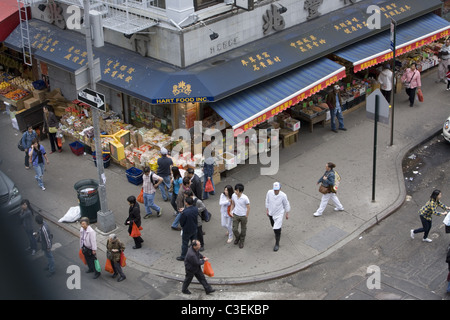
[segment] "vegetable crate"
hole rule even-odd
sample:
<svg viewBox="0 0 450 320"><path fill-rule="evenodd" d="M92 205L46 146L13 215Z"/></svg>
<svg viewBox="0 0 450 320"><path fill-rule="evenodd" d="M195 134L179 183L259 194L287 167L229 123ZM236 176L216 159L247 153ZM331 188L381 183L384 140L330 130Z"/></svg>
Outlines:
<svg viewBox="0 0 450 320"><path fill-rule="evenodd" d="M139 185L143 183L143 177L142 179L143 173L143 171L137 168L133 167L130 168L126 170L126 175L129 182L136 185Z"/></svg>
<svg viewBox="0 0 450 320"><path fill-rule="evenodd" d="M69 144L71 150L74 154L78 156L84 154L84 145L81 143L77 141L74 142Z"/></svg>

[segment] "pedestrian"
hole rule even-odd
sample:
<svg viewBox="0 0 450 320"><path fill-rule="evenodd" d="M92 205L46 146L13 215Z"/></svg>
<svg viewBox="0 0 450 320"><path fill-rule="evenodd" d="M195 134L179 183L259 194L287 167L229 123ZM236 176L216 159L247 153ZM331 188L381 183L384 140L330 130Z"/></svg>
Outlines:
<svg viewBox="0 0 450 320"><path fill-rule="evenodd" d="M204 251L204 238L203 236L204 234L202 226L202 217L201 219L202 214L206 209L206 207L203 202L203 201L199 199L193 194L192 190L189 190L184 193L186 193L186 197L190 197L194 200L193 203L197 208L198 209L197 222L197 235L196 239L200 242L201 246L200 251Z"/></svg>
<svg viewBox="0 0 450 320"><path fill-rule="evenodd" d="M81 227L80 230L80 247L85 258L88 268L87 273L94 273L94 279L96 279L102 274L95 269L95 264L97 249L96 232L91 228L89 218L83 216L80 220Z"/></svg>
<svg viewBox="0 0 450 320"><path fill-rule="evenodd" d="M202 200L203 190L201 181L197 174L195 174L195 172L193 168L189 168L188 167L186 176L191 180L190 188L191 188L196 197Z"/></svg>
<svg viewBox="0 0 450 320"><path fill-rule="evenodd" d="M449 63L446 75L447 81L447 89L446 89L447 91L450 90L450 65Z"/></svg>
<svg viewBox="0 0 450 320"><path fill-rule="evenodd" d="M166 148L162 147L160 151L161 157L157 161L158 168L156 174L163 179L163 182L159 184L159 189L162 195L163 201L169 201L173 195L169 192L170 188L171 180L171 167L173 163L172 159L168 155L168 151ZM167 193L165 192L167 188Z"/></svg>
<svg viewBox="0 0 450 320"><path fill-rule="evenodd" d="M239 244L239 248L243 249L246 235L248 218L250 210L250 202L248 197L243 193L244 189L244 185L240 183L235 185L235 191L232 196L231 212L233 213L233 221L232 228L235 239L234 243L235 245ZM240 226L240 233L239 230L239 224Z"/></svg>
<svg viewBox="0 0 450 320"><path fill-rule="evenodd" d="M432 193L429 200L427 202L419 211L419 216L422 223L422 228L415 229L411 229L410 234L411 238L414 239L414 235L418 233L424 233L422 242L432 242L432 240L428 238L428 236L432 226L432 215L434 214L438 216L445 215L448 213L446 212L437 212L437 206L445 210L449 210L450 208L445 205L440 201L442 194L440 190L436 189Z"/></svg>
<svg viewBox="0 0 450 320"><path fill-rule="evenodd" d="M438 59L439 63L438 68L438 78L435 83L444 82L445 84L445 78L448 68L450 65L450 38L447 38L438 54ZM448 78L447 76L447 80L448 82Z"/></svg>
<svg viewBox="0 0 450 320"><path fill-rule="evenodd" d="M226 185L224 189L224 190L220 196L219 205L220 205L221 219L221 226L227 229L227 243L231 243L233 240L232 221L232 214L230 210L232 201L231 199L233 194L234 194L233 189L231 185Z"/></svg>
<svg viewBox="0 0 450 320"><path fill-rule="evenodd" d="M210 195L214 195L215 193L215 188L213 178L215 161L214 157L210 156L205 159L203 166L203 171L204 175L203 176L204 180L203 187L203 200L208 199ZM212 184L214 190L209 192L205 191L207 181L210 180Z"/></svg>
<svg viewBox="0 0 450 320"><path fill-rule="evenodd" d="M126 279L126 277L122 269L120 262L120 258L121 254L125 249L125 245L119 240L115 234L110 234L106 244L107 252L107 257L111 262L112 267L114 272L113 273L112 278L116 278L118 274L120 276L117 281L120 282Z"/></svg>
<svg viewBox="0 0 450 320"><path fill-rule="evenodd" d="M141 221L140 208L139 204L136 200L135 196L128 196L127 200L129 204L129 215L125 221L125 225L128 225L128 232L131 237L133 225L134 222L138 228L141 227ZM140 236L136 237L133 237L133 238L135 245L134 247L133 245L133 249L137 249L141 248L144 241Z"/></svg>
<svg viewBox="0 0 450 320"><path fill-rule="evenodd" d="M183 177L181 175L179 168L175 166L172 166L171 170L172 174L171 182L172 188L171 186L172 191L171 204L174 209L175 213L173 214L178 214L178 210L176 201L178 196L179 191L181 187L183 181Z"/></svg>
<svg viewBox="0 0 450 320"><path fill-rule="evenodd" d="M189 241L195 240L197 235L197 224L198 208L194 205L194 201L190 196L184 199L185 204L185 208L184 208L180 218L180 224L182 228L182 238L181 255L175 259L179 261L184 261L187 253Z"/></svg>
<svg viewBox="0 0 450 320"><path fill-rule="evenodd" d="M446 260L447 265L448 263L448 270L449 272L447 276L447 280L448 284L447 289L447 293L450 293L450 246L449 244L447 251Z"/></svg>
<svg viewBox="0 0 450 320"><path fill-rule="evenodd" d="M383 95L390 105L391 98L391 94L393 83L392 85L393 72L389 69L391 69L391 67L389 63L384 64L384 68L378 77L378 82L380 83L381 87L381 91Z"/></svg>
<svg viewBox="0 0 450 320"><path fill-rule="evenodd" d="M53 237L47 224L40 215L35 216L35 220L39 227L38 231L36 235L37 241L41 243L41 248L45 255L47 259L48 263L46 269L48 272L47 277L52 276L55 272L55 264L53 255L51 250L52 248L52 241Z"/></svg>
<svg viewBox="0 0 450 320"><path fill-rule="evenodd" d="M183 181L178 193L176 201L177 210L177 214L170 228L177 231L181 231L181 227L179 227L179 223L181 216L182 213L185 206L185 202L184 202L186 195L186 191L191 191L190 187L191 181L187 176L185 177L184 177L182 181Z"/></svg>
<svg viewBox="0 0 450 320"><path fill-rule="evenodd" d="M56 134L59 127L59 122L55 114L51 111L50 111L48 106L44 106L43 109L44 116L43 131L41 131L45 134L48 133L51 147L51 151L50 154L56 152L56 147L58 148L58 152L62 152L62 147L59 146L57 142Z"/></svg>
<svg viewBox="0 0 450 320"><path fill-rule="evenodd" d="M288 220L289 216L289 213L291 209L287 196L281 189L281 185L278 181L273 184L273 189L268 191L266 195L266 199L265 203L267 215L269 217L271 225L275 234L275 245L273 249L275 251L279 251L279 245L281 234L281 230L284 214Z"/></svg>
<svg viewBox="0 0 450 320"><path fill-rule="evenodd" d="M334 202L335 206L334 211L343 211L344 209L336 194L332 189L335 183L335 173L334 169L336 166L333 162L329 162L325 165L326 170L322 177L318 180L317 184L321 184L328 189L328 192L322 195L320 206L314 214L315 217L321 216L327 205L330 199Z"/></svg>
<svg viewBox="0 0 450 320"><path fill-rule="evenodd" d="M335 119L337 116L339 128L337 129L345 131L347 130L344 125L344 120L342 112L342 109L343 103L340 91L340 86L335 84L334 89L332 92L328 93L326 102L329 108L330 112L331 120L330 118L331 126L331 130L336 133L337 133L335 122Z"/></svg>
<svg viewBox="0 0 450 320"><path fill-rule="evenodd" d="M193 240L192 245L187 251L186 257L184 261L186 275L182 287L182 293L187 294L191 294L188 288L194 276L195 276L199 283L204 287L206 294L214 293L215 291L208 283L204 275L201 267L204 263L204 262L209 260L208 258L203 256L200 252L200 242L197 240Z"/></svg>
<svg viewBox="0 0 450 320"><path fill-rule="evenodd" d="M145 214L144 219L150 218L152 214L152 209L157 212L157 217L160 217L162 213L161 208L157 205L154 202L156 190L163 181L163 178L153 173L147 165L143 171L144 171L143 178L143 192L144 204L146 211L146 216Z"/></svg>
<svg viewBox="0 0 450 320"><path fill-rule="evenodd" d="M29 156L32 160L31 161L34 168L35 172L36 173L35 178L37 181L40 188L44 191L47 189L44 187L43 178L45 167L44 158L46 162L49 165L49 161L46 154L45 148L41 145L39 143L38 139L36 138L32 141L32 145L29 150Z"/></svg>
<svg viewBox="0 0 450 320"><path fill-rule="evenodd" d="M29 161L29 149L31 148L33 140L37 138L37 135L35 131L32 127L33 126L27 125L27 129L23 134L21 142L22 145L25 150L25 169L29 169L30 166Z"/></svg>
<svg viewBox="0 0 450 320"><path fill-rule="evenodd" d="M401 80L403 83L406 89L405 89L407 94L408 94L409 99L410 107L413 107L415 99L416 94L416 90L421 88L421 76L419 70L417 70L417 64L415 63L411 63L410 68L407 68L403 75L402 74Z"/></svg>
<svg viewBox="0 0 450 320"><path fill-rule="evenodd" d="M30 246L26 249L31 251L31 255L34 256L36 252L37 248L36 238L35 238L34 234L33 221L34 211L31 206L29 200L25 199L23 199L21 203L21 212L19 215L21 222L29 241Z"/></svg>

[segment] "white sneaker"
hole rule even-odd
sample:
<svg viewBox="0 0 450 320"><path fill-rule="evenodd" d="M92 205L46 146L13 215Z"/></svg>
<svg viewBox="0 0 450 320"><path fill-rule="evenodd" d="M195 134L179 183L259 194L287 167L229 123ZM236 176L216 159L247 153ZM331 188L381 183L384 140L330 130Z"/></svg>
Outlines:
<svg viewBox="0 0 450 320"><path fill-rule="evenodd" d="M411 229L410 234L411 238L414 239L414 231L415 230Z"/></svg>
<svg viewBox="0 0 450 320"><path fill-rule="evenodd" d="M43 190L44 192L46 189L44 186L40 188Z"/></svg>
<svg viewBox="0 0 450 320"><path fill-rule="evenodd" d="M320 216L323 214L321 213L315 212L313 215L316 217Z"/></svg>
<svg viewBox="0 0 450 320"><path fill-rule="evenodd" d="M344 207L340 208L335 207L334 210L335 211L344 211Z"/></svg>
<svg viewBox="0 0 450 320"><path fill-rule="evenodd" d="M430 242L428 243L432 242L432 240L428 238L426 238L421 241L426 242Z"/></svg>
<svg viewBox="0 0 450 320"><path fill-rule="evenodd" d="M231 243L233 240L233 238L229 238L227 241L227 243Z"/></svg>

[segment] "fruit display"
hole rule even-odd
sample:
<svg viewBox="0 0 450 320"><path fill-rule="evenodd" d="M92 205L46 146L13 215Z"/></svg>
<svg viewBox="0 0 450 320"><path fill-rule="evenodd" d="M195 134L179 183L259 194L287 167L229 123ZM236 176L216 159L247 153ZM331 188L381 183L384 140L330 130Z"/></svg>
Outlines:
<svg viewBox="0 0 450 320"><path fill-rule="evenodd" d="M34 88L31 80L25 79L19 76L20 77L16 77L8 82L18 87L31 92L32 90L33 92Z"/></svg>
<svg viewBox="0 0 450 320"><path fill-rule="evenodd" d="M20 89L16 89L16 90L8 92L8 93L4 95L7 98L16 101L20 100L24 98L30 94L28 91Z"/></svg>

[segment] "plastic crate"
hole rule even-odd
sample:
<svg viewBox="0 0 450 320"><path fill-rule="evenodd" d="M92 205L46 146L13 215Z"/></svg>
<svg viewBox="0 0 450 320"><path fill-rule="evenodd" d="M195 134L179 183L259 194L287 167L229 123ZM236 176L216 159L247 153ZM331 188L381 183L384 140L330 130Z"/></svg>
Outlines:
<svg viewBox="0 0 450 320"><path fill-rule="evenodd" d="M143 182L142 175L143 177L143 171L137 168L133 167L130 168L126 170L126 175L129 182L133 184L138 185L142 184Z"/></svg>
<svg viewBox="0 0 450 320"><path fill-rule="evenodd" d="M74 142L69 144L71 150L74 154L78 156L84 154L84 145L78 141L76 141Z"/></svg>

